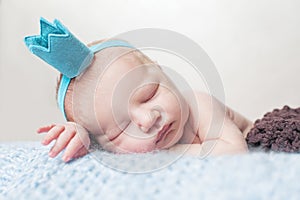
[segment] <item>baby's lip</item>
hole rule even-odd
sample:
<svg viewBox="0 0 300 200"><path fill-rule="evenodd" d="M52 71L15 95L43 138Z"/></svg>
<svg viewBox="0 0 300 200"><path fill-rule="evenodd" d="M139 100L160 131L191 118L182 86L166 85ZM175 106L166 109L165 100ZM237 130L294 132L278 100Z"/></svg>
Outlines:
<svg viewBox="0 0 300 200"><path fill-rule="evenodd" d="M157 135L157 139L155 143L157 144L164 136L170 129L172 124L171 122L170 124L164 125L162 129L159 131Z"/></svg>

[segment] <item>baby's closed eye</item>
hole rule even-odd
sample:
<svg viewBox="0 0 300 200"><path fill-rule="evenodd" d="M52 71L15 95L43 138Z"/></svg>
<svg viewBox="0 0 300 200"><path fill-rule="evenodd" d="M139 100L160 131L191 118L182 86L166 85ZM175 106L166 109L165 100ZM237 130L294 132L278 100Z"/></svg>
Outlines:
<svg viewBox="0 0 300 200"><path fill-rule="evenodd" d="M148 84L144 86L143 86L137 90L135 94L134 94L132 99L133 101L134 102L145 103L153 98L157 92L158 88L159 88L159 84Z"/></svg>
<svg viewBox="0 0 300 200"><path fill-rule="evenodd" d="M146 102L152 99L155 95L156 94L159 87L159 84L154 84L156 85L151 84L150 88L146 89L145 90L145 94L144 98L143 96L144 100L143 102Z"/></svg>

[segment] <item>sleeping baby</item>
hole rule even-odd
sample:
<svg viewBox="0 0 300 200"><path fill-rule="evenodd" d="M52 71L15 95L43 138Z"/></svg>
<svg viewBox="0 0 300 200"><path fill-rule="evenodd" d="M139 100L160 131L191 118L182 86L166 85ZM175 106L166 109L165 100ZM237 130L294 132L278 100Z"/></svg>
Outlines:
<svg viewBox="0 0 300 200"><path fill-rule="evenodd" d="M244 153L248 151L245 137L252 126L251 122L241 115L224 105L214 97L206 93L197 91L180 91L165 73L159 64L148 57L125 41L117 39L111 39L94 42L87 47L78 40L56 19L53 24L41 18L41 34L37 36L30 36L25 38L25 42L30 51L61 72L58 82L57 97L58 105L68 122L60 124L53 124L39 128L37 132L46 134L41 144L47 145L56 140L49 153L49 157L54 157L64 150L63 159L66 163L70 160L87 154L92 137L104 150L116 153L140 153L158 150L195 155L216 155Z"/></svg>

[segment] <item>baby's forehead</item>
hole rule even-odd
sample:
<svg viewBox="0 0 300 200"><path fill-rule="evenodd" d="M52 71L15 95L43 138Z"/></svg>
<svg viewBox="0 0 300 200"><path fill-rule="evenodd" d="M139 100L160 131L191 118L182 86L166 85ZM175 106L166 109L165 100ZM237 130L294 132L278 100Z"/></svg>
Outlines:
<svg viewBox="0 0 300 200"><path fill-rule="evenodd" d="M149 80L153 82L154 81L158 80L158 77L161 77L162 72L159 66L141 53L141 52L129 48L119 47L114 48L109 48L95 54L95 59L92 64L91 70L86 78L96 83L97 92L101 93L110 94L109 91L122 84L130 85L130 89L131 88L138 86Z"/></svg>
<svg viewBox="0 0 300 200"><path fill-rule="evenodd" d="M144 64L135 54L134 52L128 52L124 54L119 56L112 60L110 64L111 66L116 65L118 65L115 67L122 67L133 68L141 65Z"/></svg>
<svg viewBox="0 0 300 200"><path fill-rule="evenodd" d="M139 59L135 55L129 54L120 57L109 64L104 70L99 79L98 85L98 89L108 92L108 90L112 90L119 86L125 94L127 90L128 91L132 91L138 86L145 85L145 84L158 82L162 76L162 72L156 63L145 63Z"/></svg>
<svg viewBox="0 0 300 200"><path fill-rule="evenodd" d="M110 48L104 49L96 53L94 57L94 60L91 67L94 68L98 68L102 70L103 71L108 69L109 68L118 67L133 67L139 65L143 63L139 57L138 54L135 49L133 49L125 47L114 47Z"/></svg>
<svg viewBox="0 0 300 200"><path fill-rule="evenodd" d="M138 67L144 67L142 66L153 67L157 67L157 64L152 61L148 57L138 50L134 49L127 48L121 47L113 47L115 48L110 48L107 50L102 51L104 52L100 52L95 55L95 61L92 65L97 65L97 67L100 67L104 74L105 73L111 73L110 75L113 77L127 73L128 71Z"/></svg>

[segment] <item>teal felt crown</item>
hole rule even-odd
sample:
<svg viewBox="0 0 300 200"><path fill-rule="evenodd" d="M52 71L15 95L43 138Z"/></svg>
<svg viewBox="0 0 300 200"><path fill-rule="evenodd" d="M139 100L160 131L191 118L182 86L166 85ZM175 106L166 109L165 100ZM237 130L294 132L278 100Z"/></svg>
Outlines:
<svg viewBox="0 0 300 200"><path fill-rule="evenodd" d="M40 35L31 36L25 37L24 41L29 50L34 54L55 68L63 74L69 78L73 78L77 76L83 72L91 63L93 59L94 54L86 45L81 42L61 24L58 20L54 20L53 24L49 22L43 18L40 18Z"/></svg>

